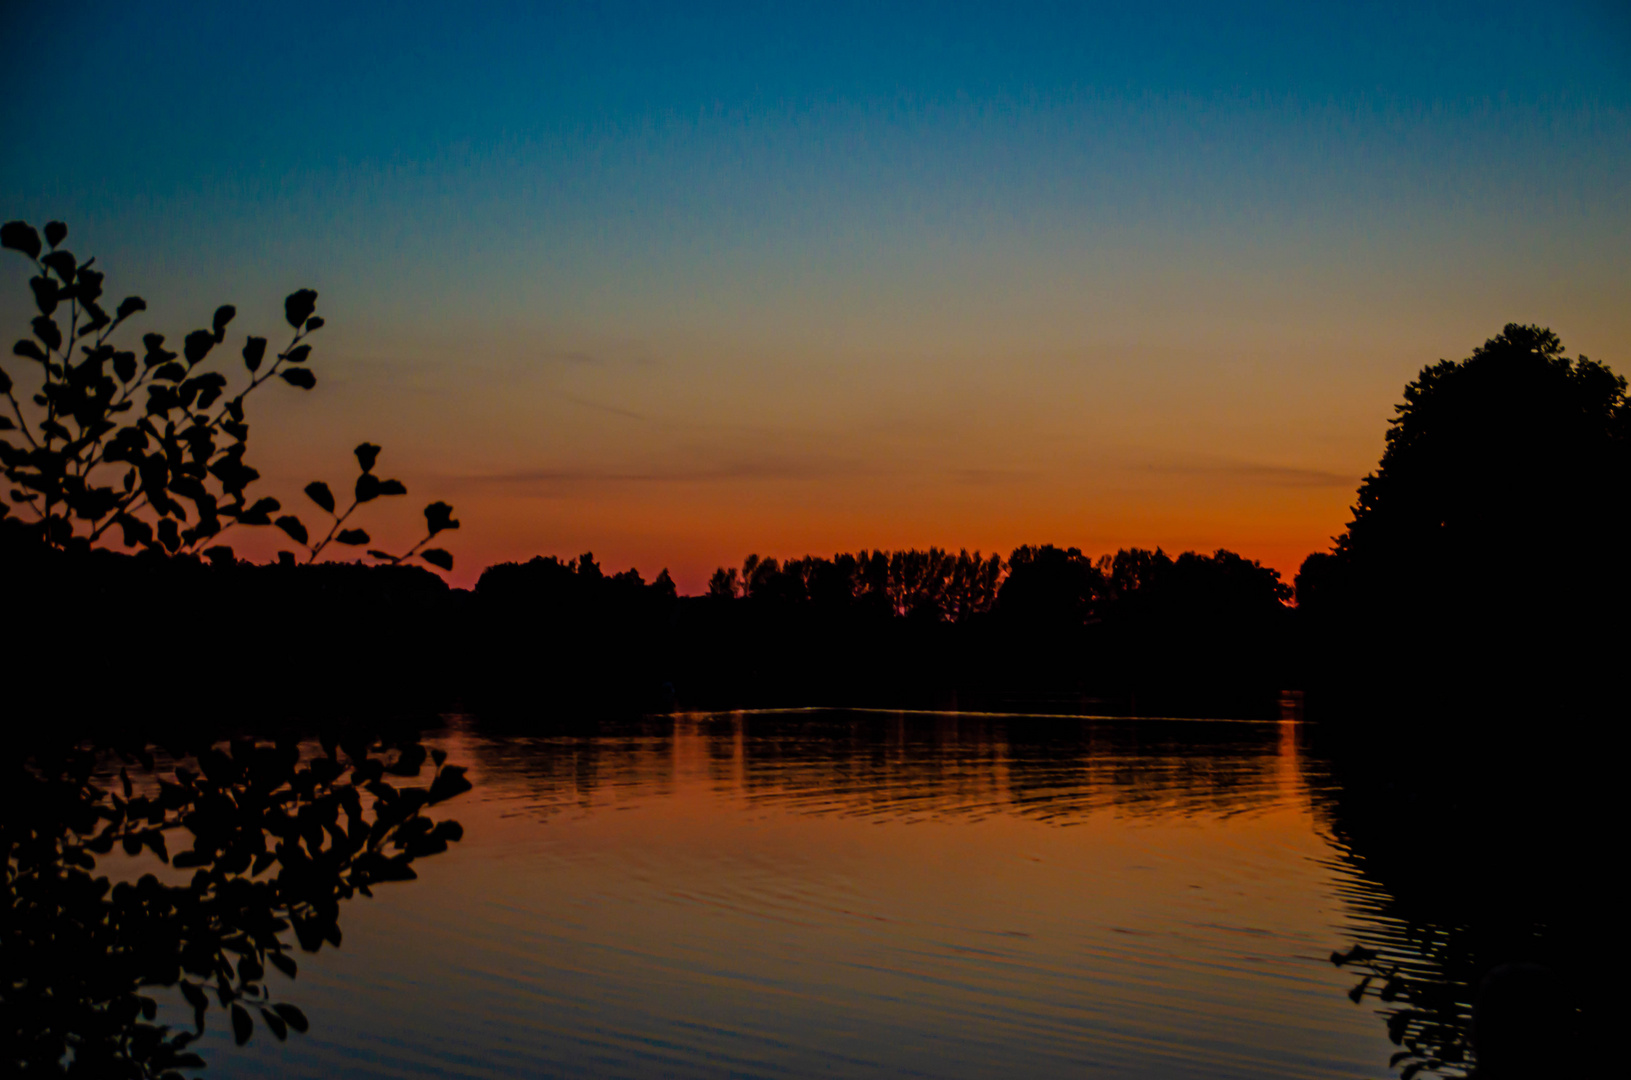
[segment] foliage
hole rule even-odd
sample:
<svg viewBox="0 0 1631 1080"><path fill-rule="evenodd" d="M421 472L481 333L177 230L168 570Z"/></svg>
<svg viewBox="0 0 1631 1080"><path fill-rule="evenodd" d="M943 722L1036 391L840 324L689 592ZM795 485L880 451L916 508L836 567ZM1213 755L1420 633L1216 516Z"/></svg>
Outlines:
<svg viewBox="0 0 1631 1080"><path fill-rule="evenodd" d="M339 903L384 882L413 879L413 860L444 850L463 833L456 821L430 819L424 811L470 788L461 767L446 764L442 750L429 752L434 767L428 787L402 785L422 772L428 753L415 739L385 741L358 734L322 742L322 753L304 758L296 741L238 738L225 745L126 750L115 779L108 758L81 746L51 747L7 761L0 834L6 854L0 953L6 975L0 985L0 1058L20 1074L153 1077L204 1064L189 1045L203 1032L212 1001L229 1017L237 1043L244 1044L258 1023L279 1039L308 1028L303 1012L275 999L265 980L268 965L293 979L298 969L291 944L309 953L340 942ZM135 882L97 875L98 861L117 849L132 857L146 851L177 873L143 873ZM158 988L175 988L194 1013L192 1032L156 1023ZM129 775L138 762L148 775Z"/></svg>
<svg viewBox="0 0 1631 1080"><path fill-rule="evenodd" d="M1407 953L1395 955L1356 944L1345 952L1334 951L1329 958L1336 967L1349 967L1361 976L1347 995L1356 1005L1369 996L1381 1001L1389 1040L1401 1049L1390 1057L1389 1066L1401 1069L1400 1080L1410 1080L1422 1073L1458 1078L1469 1076L1471 1009L1456 999L1462 994L1454 983L1445 981L1433 965Z"/></svg>
<svg viewBox="0 0 1631 1080"><path fill-rule="evenodd" d="M1588 357L1568 358L1557 335L1542 327L1510 324L1463 360L1431 364L1406 386L1377 469L1359 486L1351 520L1330 551L1310 555L1296 576L1298 607L1311 639L1309 689L1359 718L1384 700L1392 711L1401 703L1434 723L1454 723L1541 708L1595 711L1616 706L1627 630L1620 614L1631 597L1622 557L1631 520L1631 413L1626 380Z"/></svg>
<svg viewBox="0 0 1631 1080"><path fill-rule="evenodd" d="M1314 598L1322 589L1341 588L1344 575L1354 590L1379 590L1388 597L1453 585L1452 579L1504 577L1515 547L1540 566L1596 554L1623 532L1631 486L1631 411L1625 378L1583 356L1570 360L1555 332L1537 326L1509 324L1464 360L1432 364L1407 386L1389 428L1379 467L1361 482L1349 527L1337 538L1330 558L1312 562L1301 599ZM1561 584L1564 578L1554 575L1542 586Z"/></svg>
<svg viewBox="0 0 1631 1080"><path fill-rule="evenodd" d="M555 710L577 716L588 710L838 705L1074 711L1260 715L1275 709L1290 666L1288 590L1275 571L1228 552L1179 555L1133 550L1093 560L1076 550L1044 546L1018 548L1011 557L939 550L869 551L783 560L756 556L715 573L707 596L676 598L665 579L646 587L631 573L607 576L588 558L493 565L480 576L468 608L469 703L521 713Z"/></svg>
<svg viewBox="0 0 1631 1080"><path fill-rule="evenodd" d="M767 602L840 606L855 603L893 614L957 620L992 609L1006 564L995 554L988 559L965 550L954 556L940 548L922 550L868 551L825 558L810 556L785 562L750 554L741 568L718 568L711 579L708 595L717 599L747 598Z"/></svg>
<svg viewBox="0 0 1631 1080"><path fill-rule="evenodd" d="M0 417L0 464L13 486L0 506L0 519L10 516L45 543L60 548L98 544L115 526L125 547L172 553L203 551L230 527L276 525L316 557L331 543L360 547L371 542L364 529L339 527L358 506L383 496L406 494L402 483L372 475L379 448L366 442L355 451L361 468L350 509L336 516L333 496L322 482L307 485L306 494L335 520L323 539L310 545L307 527L293 514L281 514L280 500L248 494L260 473L245 461L250 430L244 405L249 395L273 379L307 391L315 385L309 337L323 326L314 289L300 289L286 297L284 314L293 336L267 363L268 340L248 335L240 352L248 381L232 391L227 376L207 364L237 313L231 304L217 308L209 328L190 331L177 351L167 348L164 334L143 334L142 354L119 348L114 335L148 306L139 296L125 297L110 315L103 305L104 275L62 247L68 228L58 221L44 227L44 244L34 227L15 220L0 228L0 244L29 258L36 273L29 280L38 314L31 322L31 336L16 342L12 354L32 364L35 392L22 391L3 367L0 384L12 414ZM371 549L372 557L397 564L415 555L442 570L452 569L452 555L440 548L420 550L436 533L459 526L445 502L426 507L427 536L402 556Z"/></svg>
<svg viewBox="0 0 1631 1080"><path fill-rule="evenodd" d="M860 552L827 558L811 556L785 562L749 554L741 569L720 567L713 575L707 595L716 600L743 599L787 605L871 608L880 614L956 624L989 614L1010 622L1055 628L1079 626L1107 616L1119 605L1178 602L1190 606L1204 598L1215 607L1245 611L1280 608L1293 594L1274 570L1222 549L1209 556L1187 551L1174 560L1162 550L1125 549L1093 559L1076 548L1021 545L1005 558L961 551L955 556L941 549Z"/></svg>
<svg viewBox="0 0 1631 1080"><path fill-rule="evenodd" d="M355 547L371 543L371 536L361 528L342 528L359 507L378 498L406 494L406 487L396 479L381 479L373 473L381 447L365 442L354 450L361 470L353 486L353 500L342 513L330 488L322 481L313 481L303 490L307 497L333 519L328 532L313 544L305 524L291 514L280 517L273 523L308 551L308 562L314 561L332 542ZM369 557L391 564L399 564L417 554L424 561L449 572L453 565L452 555L441 548L419 550L440 532L461 527L452 517L452 507L443 502L435 502L425 508L427 535L404 554L396 556L378 549L368 548Z"/></svg>

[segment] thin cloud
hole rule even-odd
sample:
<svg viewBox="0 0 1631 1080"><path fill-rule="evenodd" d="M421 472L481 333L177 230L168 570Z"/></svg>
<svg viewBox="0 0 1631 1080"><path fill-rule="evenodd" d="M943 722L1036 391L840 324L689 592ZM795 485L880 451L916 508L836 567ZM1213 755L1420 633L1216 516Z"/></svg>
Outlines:
<svg viewBox="0 0 1631 1080"><path fill-rule="evenodd" d="M956 483L967 486L994 487L1025 482L1036 478L1039 474L1033 470L1024 470L985 468L965 468L950 473L950 478Z"/></svg>
<svg viewBox="0 0 1631 1080"><path fill-rule="evenodd" d="M1210 463L1157 463L1144 466L1147 471L1170 474L1228 477L1269 486L1292 487L1356 487L1360 476L1316 469L1247 462L1214 462Z"/></svg>
<svg viewBox="0 0 1631 1080"><path fill-rule="evenodd" d="M589 467L564 467L523 469L465 476L463 482L510 487L544 487L592 484L687 484L753 481L794 481L863 475L876 471L862 462L826 456L765 455L642 469L616 469Z"/></svg>
<svg viewBox="0 0 1631 1080"><path fill-rule="evenodd" d="M653 419L648 415L636 411L583 398L567 393L559 393L562 399L578 406L647 423Z"/></svg>

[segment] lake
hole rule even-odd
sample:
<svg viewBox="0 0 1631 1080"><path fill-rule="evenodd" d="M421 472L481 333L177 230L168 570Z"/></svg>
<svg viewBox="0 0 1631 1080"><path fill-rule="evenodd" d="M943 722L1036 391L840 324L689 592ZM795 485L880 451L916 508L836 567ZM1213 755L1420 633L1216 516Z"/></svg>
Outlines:
<svg viewBox="0 0 1631 1080"><path fill-rule="evenodd" d="M216 1075L340 1077L518 1076L1073 1076L1262 1077L1397 1076L1382 1001L1348 998L1359 976L1330 962L1332 950L1389 936L1387 897L1360 873L1321 809L1330 781L1297 722L1174 721L817 711L688 715L529 736L455 717L426 740L469 768L475 788L444 807L466 827L463 842L418 863L419 881L385 886L344 906L342 947L304 957L294 984L272 975L276 996L302 1006L312 1031L279 1044L262 1032L240 1049L218 1018L198 1047Z"/></svg>

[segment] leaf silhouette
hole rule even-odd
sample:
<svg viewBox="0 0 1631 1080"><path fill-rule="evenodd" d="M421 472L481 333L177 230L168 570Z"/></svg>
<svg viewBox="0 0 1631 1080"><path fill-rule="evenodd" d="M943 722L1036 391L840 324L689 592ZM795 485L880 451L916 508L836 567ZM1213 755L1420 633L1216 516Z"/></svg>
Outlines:
<svg viewBox="0 0 1631 1080"><path fill-rule="evenodd" d="M371 538L367 532L361 529L347 529L341 531L335 538L338 543L353 546L359 546L369 543Z"/></svg>
<svg viewBox="0 0 1631 1080"><path fill-rule="evenodd" d="M54 351L60 349L63 340L60 327L50 318L43 315L32 320L31 325L36 337L50 349Z"/></svg>
<svg viewBox="0 0 1631 1080"><path fill-rule="evenodd" d="M231 1007L231 1017L235 1041L240 1046L244 1046L249 1040L253 1031L253 1020L248 1012L241 1004L233 1003Z"/></svg>
<svg viewBox="0 0 1631 1080"><path fill-rule="evenodd" d="M23 253L31 259L37 259L42 249L39 235L33 227L22 221L11 221L0 227L0 246Z"/></svg>
<svg viewBox="0 0 1631 1080"><path fill-rule="evenodd" d="M451 572L453 568L453 556L444 549L432 548L421 552L420 557L429 563L445 571Z"/></svg>
<svg viewBox="0 0 1631 1080"><path fill-rule="evenodd" d="M55 272L64 285L72 283L77 271L77 263L74 256L66 250L54 250L40 258L40 262Z"/></svg>
<svg viewBox="0 0 1631 1080"><path fill-rule="evenodd" d="M213 348L217 341L215 334L209 331L197 330L188 334L184 340L183 353L188 365L192 366L202 361Z"/></svg>
<svg viewBox="0 0 1631 1080"><path fill-rule="evenodd" d="M382 449L377 445L365 442L356 447L354 451L360 467L365 474L371 472Z"/></svg>
<svg viewBox="0 0 1631 1080"><path fill-rule="evenodd" d="M274 1011L287 1023L290 1028L300 1033L305 1033L309 1026L307 1019L301 1010L292 1004L282 1003L273 1006Z"/></svg>
<svg viewBox="0 0 1631 1080"><path fill-rule="evenodd" d="M439 501L428 505L424 511L430 535L434 536L444 530L460 528L458 521L452 519L453 508L447 503Z"/></svg>
<svg viewBox="0 0 1631 1080"><path fill-rule="evenodd" d="M35 297L36 304L42 316L50 316L56 308L59 301L59 288L56 282L48 277L41 275L30 278L30 285Z"/></svg>
<svg viewBox="0 0 1631 1080"><path fill-rule="evenodd" d="M116 310L116 318L121 321L136 313L146 310L147 306L145 300L137 296L130 296L121 301Z"/></svg>
<svg viewBox="0 0 1631 1080"><path fill-rule="evenodd" d="M267 345L266 339L259 337L249 337L244 346L242 355L247 369L252 374L258 370L263 360Z"/></svg>
<svg viewBox="0 0 1631 1080"><path fill-rule="evenodd" d="M429 789L428 805L433 805L472 789L472 784L465 777L466 770L459 766L445 766L439 770Z"/></svg>
<svg viewBox="0 0 1631 1080"><path fill-rule="evenodd" d="M44 228L44 234L46 241L53 249L59 246L66 237L68 230L66 224L60 221L50 221Z"/></svg>
<svg viewBox="0 0 1631 1080"><path fill-rule="evenodd" d="M286 298L285 305L286 318L290 326L299 329L314 312L317 295L316 290L302 289L291 294Z"/></svg>
<svg viewBox="0 0 1631 1080"><path fill-rule="evenodd" d="M146 521L127 515L120 515L117 522L121 529L124 543L129 547L145 546L153 541L153 529Z"/></svg>
<svg viewBox="0 0 1631 1080"><path fill-rule="evenodd" d="M202 988L190 982L183 980L179 985L184 998L192 1007L194 1011L195 1028L200 1035L204 1030L204 1017L208 1007L207 998Z"/></svg>
<svg viewBox="0 0 1631 1080"><path fill-rule="evenodd" d="M287 1034L287 1026L283 1019L264 1006L259 1008L263 1022L280 1042L286 1040Z"/></svg>
<svg viewBox="0 0 1631 1080"><path fill-rule="evenodd" d="M315 503L321 507L325 512L333 513L336 505L334 496L325 482L317 481L308 484L304 489L304 493Z"/></svg>
<svg viewBox="0 0 1631 1080"><path fill-rule="evenodd" d="M219 344L224 338L225 328L237 314L234 305L221 305L215 312L212 320L215 342Z"/></svg>
<svg viewBox="0 0 1631 1080"><path fill-rule="evenodd" d="M291 515L285 515L276 519L274 524L293 539L302 544L306 544L308 540L308 532L303 523L297 518Z"/></svg>
<svg viewBox="0 0 1631 1080"><path fill-rule="evenodd" d="M315 386L316 380L315 375L308 368L295 368L278 371L279 376L288 384L309 390Z"/></svg>

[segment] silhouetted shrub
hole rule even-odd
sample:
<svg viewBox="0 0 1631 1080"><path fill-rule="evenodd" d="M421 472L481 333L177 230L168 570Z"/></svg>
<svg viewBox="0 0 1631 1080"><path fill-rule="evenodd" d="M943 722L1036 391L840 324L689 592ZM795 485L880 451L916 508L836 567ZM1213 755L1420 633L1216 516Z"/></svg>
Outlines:
<svg viewBox="0 0 1631 1080"><path fill-rule="evenodd" d="M208 369L207 360L224 339L237 310L229 304L215 310L211 327L187 333L179 353L166 347L165 335L150 332L142 337L143 354L118 348L113 335L147 307L141 297L125 297L110 315L101 304L105 275L63 248L67 226L52 221L41 234L23 221L0 226L0 245L27 256L36 272L29 282L37 310L29 336L15 343L12 354L30 363L36 390L19 402L16 382L0 367L0 389L11 407L11 416L0 416L0 464L13 486L0 504L0 518L15 531L58 549L95 546L115 527L125 547L172 554L201 551L229 527L276 525L316 559L331 542L360 548L372 542L366 530L342 527L359 506L380 497L406 494L402 483L372 474L380 448L366 442L355 449L361 470L350 507L340 513L328 485L314 481L304 491L333 521L327 533L314 543L299 516L283 513L276 497L249 498L248 490L261 474L245 460L250 429L244 404L249 395L274 378L307 391L315 386L309 337L323 326L314 289L299 289L285 300L285 317L293 333L287 346L267 361L268 340L247 336L241 354L248 380L233 392L226 374ZM426 507L427 536L401 556L370 548L369 556L394 564L416 555L442 570L451 570L453 557L443 549L420 549L437 533L458 527L449 505L438 502Z"/></svg>

